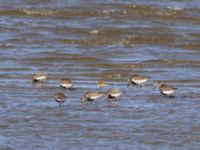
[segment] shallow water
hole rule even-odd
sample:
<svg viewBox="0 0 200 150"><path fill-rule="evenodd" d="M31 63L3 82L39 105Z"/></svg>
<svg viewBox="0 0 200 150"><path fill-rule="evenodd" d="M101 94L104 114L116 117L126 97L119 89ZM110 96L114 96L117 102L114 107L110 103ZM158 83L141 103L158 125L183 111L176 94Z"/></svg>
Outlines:
<svg viewBox="0 0 200 150"><path fill-rule="evenodd" d="M147 0L121 1L109 0L105 2L95 1L68 0L70 1L59 0L55 2L50 0L30 0L8 1L2 0L0 4L0 86L1 95L0 104L0 149L122 149L184 150L188 149L199 150L200 146L200 73L200 0L175 0L161 1ZM80 104L80 98L87 90L95 90L104 92L112 87L119 88L125 92L118 102L107 103L101 100L96 104ZM161 95L152 85L157 81L161 81L178 88L174 98L167 98ZM126 85L128 79L131 74L141 74L150 78L149 82L142 88L134 87L127 89ZM48 80L42 85L32 84L31 80L32 74L39 71L48 72ZM64 77L73 79L75 91L69 91L59 89L59 79ZM69 97L63 107L59 107L54 101L54 94L57 90L63 92ZM99 80L104 80L109 86L98 90L96 85Z"/></svg>

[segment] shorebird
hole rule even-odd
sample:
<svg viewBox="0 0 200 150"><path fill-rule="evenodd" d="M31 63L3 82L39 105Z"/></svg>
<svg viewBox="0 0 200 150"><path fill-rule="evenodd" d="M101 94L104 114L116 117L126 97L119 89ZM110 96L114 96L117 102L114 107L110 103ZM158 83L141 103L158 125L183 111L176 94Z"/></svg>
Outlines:
<svg viewBox="0 0 200 150"><path fill-rule="evenodd" d="M69 79L61 79L60 82L60 86L64 88L69 89L71 88L73 84L71 80Z"/></svg>
<svg viewBox="0 0 200 150"><path fill-rule="evenodd" d="M42 82L46 80L47 74L42 72L37 72L39 73L35 73L32 78L32 81L35 82Z"/></svg>
<svg viewBox="0 0 200 150"><path fill-rule="evenodd" d="M94 102L92 101L97 102L95 101L104 95L102 93L90 91L91 92L86 92L81 98L81 102L88 102L86 101L90 102Z"/></svg>
<svg viewBox="0 0 200 150"><path fill-rule="evenodd" d="M127 87L128 86L129 87L131 85L139 85L141 88L142 86L146 81L147 83L148 78L144 76L138 75L132 75L128 81Z"/></svg>
<svg viewBox="0 0 200 150"><path fill-rule="evenodd" d="M107 101L108 99L112 99L116 101L118 97L122 95L123 92L121 90L117 89L111 89L107 91L106 96Z"/></svg>
<svg viewBox="0 0 200 150"><path fill-rule="evenodd" d="M178 89L165 84L163 84L159 82L160 83L156 83L155 86L158 87L159 87L159 89L160 93L166 96L169 96L173 94L173 93Z"/></svg>
<svg viewBox="0 0 200 150"><path fill-rule="evenodd" d="M65 100L67 97L62 93L59 92L55 94L55 101L59 103L59 105L62 105L65 101Z"/></svg>
<svg viewBox="0 0 200 150"><path fill-rule="evenodd" d="M99 88L107 86L107 85L104 81L100 81L97 83L97 87L99 87Z"/></svg>

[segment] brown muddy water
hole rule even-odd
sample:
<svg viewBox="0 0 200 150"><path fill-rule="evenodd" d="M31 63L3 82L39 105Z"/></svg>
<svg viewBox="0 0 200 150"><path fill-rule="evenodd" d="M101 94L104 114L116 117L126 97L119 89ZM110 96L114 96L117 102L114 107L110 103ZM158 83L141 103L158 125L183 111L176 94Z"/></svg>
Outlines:
<svg viewBox="0 0 200 150"><path fill-rule="evenodd" d="M135 0L131 1L115 0L102 1L92 0L60 0L56 1L50 0L1 0L0 7L0 90L1 94L0 103L0 149L8 150L16 149L105 149L172 150L200 150L200 145L200 13L200 0L194 0ZM108 103L101 99L97 104L80 104L80 98L87 90L105 91L112 87L126 91L118 102ZM174 98L167 98L163 96L152 85L158 80L178 88ZM128 79L131 74L140 74L150 77L149 82L142 88L133 87L128 89L126 85ZM31 81L32 74L39 71L48 72L48 79L43 85L34 85ZM59 89L59 80L64 77L73 79L76 90L68 91ZM58 107L54 100L54 93L59 91L64 92L68 99L63 107ZM104 80L109 86L98 90L96 83L100 80Z"/></svg>

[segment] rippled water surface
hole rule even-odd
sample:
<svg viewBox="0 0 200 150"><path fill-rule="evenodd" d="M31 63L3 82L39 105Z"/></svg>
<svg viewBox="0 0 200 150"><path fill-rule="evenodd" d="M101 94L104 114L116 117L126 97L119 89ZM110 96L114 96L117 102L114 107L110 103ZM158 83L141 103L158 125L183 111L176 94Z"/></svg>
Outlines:
<svg viewBox="0 0 200 150"><path fill-rule="evenodd" d="M0 104L0 149L105 149L172 150L185 150L189 149L200 150L200 26L200 0L135 0L131 1L115 0L100 1L96 0L60 0L56 1L50 0L0 0L0 7L0 89L1 93ZM113 87L126 91L118 102L107 103L102 99L96 104L80 104L80 98L85 91L94 90L104 92ZM133 74L139 74L150 77L148 82L143 88L126 88L128 77ZM161 95L153 85L158 80L178 88L174 98L168 98ZM48 79L43 85L36 85L31 82L32 74L39 71L48 72ZM67 91L59 88L59 78L69 78L73 80L75 90ZM68 98L64 106L60 107L54 102L54 94L59 91L65 93ZM96 88L99 80L104 80L109 86L102 88Z"/></svg>

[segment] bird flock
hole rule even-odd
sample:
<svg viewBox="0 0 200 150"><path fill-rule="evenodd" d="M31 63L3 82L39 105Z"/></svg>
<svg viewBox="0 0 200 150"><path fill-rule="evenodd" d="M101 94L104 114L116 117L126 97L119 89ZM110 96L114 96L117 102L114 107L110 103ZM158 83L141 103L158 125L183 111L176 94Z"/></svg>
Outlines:
<svg viewBox="0 0 200 150"><path fill-rule="evenodd" d="M103 97L107 100L110 100L117 101L119 96L120 97L123 93L123 91L119 89L110 89L105 93L94 91L89 91L85 93L84 94L80 99L80 100L82 103L87 102L91 102L89 103L95 102L96 104L96 100L102 97ZM149 80L148 77L140 75L132 75L128 80L127 87L132 86L137 86L141 87ZM162 94L169 97L178 89L160 82L159 82L153 85L157 87L158 87L161 94ZM47 74L40 72L36 73L35 73L32 78L32 82L42 83L43 82L47 79ZM60 82L60 87L70 90L73 89L73 82L69 79L61 79ZM64 93L58 92L56 94L55 92L54 98L57 103L59 103L59 105L63 105L67 97L67 96L64 95ZM105 82L103 81L99 81L98 86L98 87L102 87L106 86Z"/></svg>

